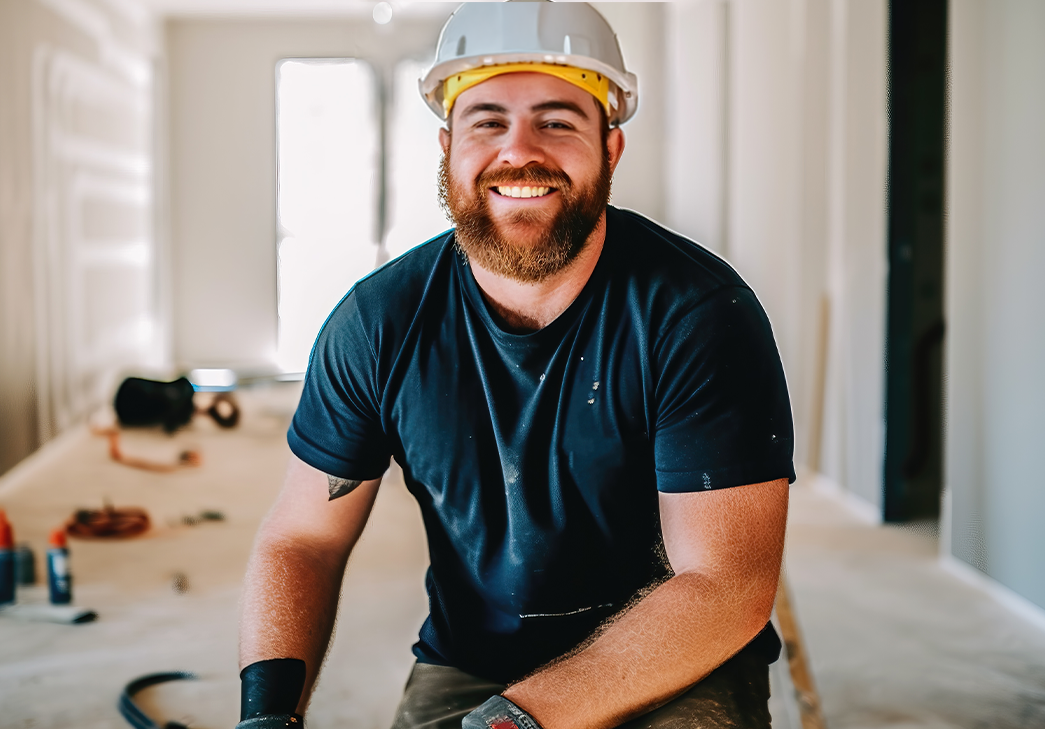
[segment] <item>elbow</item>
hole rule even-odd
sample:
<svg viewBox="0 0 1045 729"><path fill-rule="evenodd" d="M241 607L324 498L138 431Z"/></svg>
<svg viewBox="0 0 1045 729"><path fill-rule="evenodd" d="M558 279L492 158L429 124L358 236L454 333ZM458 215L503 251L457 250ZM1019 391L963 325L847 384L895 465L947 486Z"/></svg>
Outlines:
<svg viewBox="0 0 1045 729"><path fill-rule="evenodd" d="M743 632L748 641L754 639L764 628L771 619L775 603L778 584L776 573L772 580L764 579L751 591L746 602L746 609L740 611Z"/></svg>
<svg viewBox="0 0 1045 729"><path fill-rule="evenodd" d="M749 640L754 639L765 627L770 620L772 615L774 601L772 597L768 601L762 600L758 604L753 605L745 621L744 630Z"/></svg>

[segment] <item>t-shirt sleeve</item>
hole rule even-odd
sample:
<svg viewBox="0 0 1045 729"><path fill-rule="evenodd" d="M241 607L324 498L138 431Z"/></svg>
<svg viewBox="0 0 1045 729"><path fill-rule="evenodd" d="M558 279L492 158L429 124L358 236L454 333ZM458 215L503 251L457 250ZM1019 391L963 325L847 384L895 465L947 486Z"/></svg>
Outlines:
<svg viewBox="0 0 1045 729"><path fill-rule="evenodd" d="M314 346L305 379L302 395L288 433L290 450L303 461L327 474L346 479L367 480L380 477L388 467L390 454L380 417L380 392L377 380L376 355L363 327L355 292L348 294L326 321Z"/></svg>
<svg viewBox="0 0 1045 729"><path fill-rule="evenodd" d="M792 417L785 378L769 320L750 288L738 286L721 289L681 316L661 337L652 355L657 376L654 451L658 490L665 492L685 492L723 488L784 478L794 481Z"/></svg>

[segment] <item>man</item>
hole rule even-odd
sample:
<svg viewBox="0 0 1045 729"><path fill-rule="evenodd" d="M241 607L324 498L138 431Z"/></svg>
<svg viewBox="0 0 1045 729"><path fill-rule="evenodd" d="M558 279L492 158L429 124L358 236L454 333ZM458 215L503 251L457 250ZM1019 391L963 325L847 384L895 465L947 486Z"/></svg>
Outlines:
<svg viewBox="0 0 1045 729"><path fill-rule="evenodd" d="M792 463L792 425L784 378L768 321L749 287L718 257L636 214L607 207L610 180L625 147L619 124L634 112L638 94L607 23L583 3L494 3L462 6L443 29L436 64L421 85L428 102L448 123L441 132L441 199L457 226L360 281L332 313L317 342L289 439L294 456L282 494L261 528L248 573L241 634L244 726L293 726L304 710L328 643L347 557L362 530L391 455L421 507L432 558L427 580L431 612L413 649L417 657L394 726L513 729L633 726L768 726L768 667L780 646L768 623L779 574Z"/></svg>

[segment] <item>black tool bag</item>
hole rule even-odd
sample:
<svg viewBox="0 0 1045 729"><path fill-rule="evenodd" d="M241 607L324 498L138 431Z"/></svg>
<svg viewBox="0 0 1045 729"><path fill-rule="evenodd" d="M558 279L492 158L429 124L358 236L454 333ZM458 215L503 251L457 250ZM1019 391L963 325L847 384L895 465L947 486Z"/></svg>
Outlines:
<svg viewBox="0 0 1045 729"><path fill-rule="evenodd" d="M134 377L129 377L122 382L116 394L114 404L116 415L123 426L149 426L162 425L167 432L172 432L189 423L195 412L193 401L194 388L188 379L183 377L171 382L163 382Z"/></svg>

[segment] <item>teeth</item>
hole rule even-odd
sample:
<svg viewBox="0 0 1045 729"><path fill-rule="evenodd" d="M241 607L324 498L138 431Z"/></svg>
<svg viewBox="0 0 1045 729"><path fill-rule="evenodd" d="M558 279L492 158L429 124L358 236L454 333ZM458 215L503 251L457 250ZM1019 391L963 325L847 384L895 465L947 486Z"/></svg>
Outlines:
<svg viewBox="0 0 1045 729"><path fill-rule="evenodd" d="M541 197L547 195L550 189L549 187L532 187L528 186L518 187L499 186L495 188L499 194L509 197L518 198L524 198Z"/></svg>

